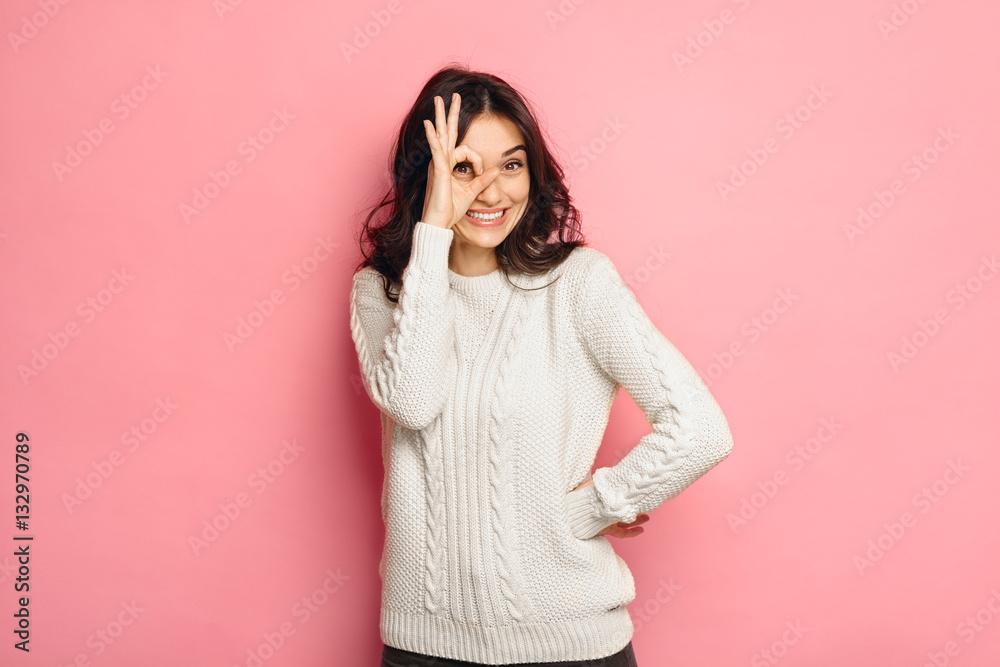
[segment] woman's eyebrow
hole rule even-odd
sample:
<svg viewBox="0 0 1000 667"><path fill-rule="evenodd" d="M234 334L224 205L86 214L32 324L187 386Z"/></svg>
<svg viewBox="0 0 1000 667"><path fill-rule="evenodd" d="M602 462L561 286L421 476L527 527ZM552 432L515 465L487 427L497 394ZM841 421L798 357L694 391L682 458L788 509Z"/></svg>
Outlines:
<svg viewBox="0 0 1000 667"><path fill-rule="evenodd" d="M508 150L502 154L502 157L505 157L519 150L523 150L527 152L525 145L519 145L515 147Z"/></svg>

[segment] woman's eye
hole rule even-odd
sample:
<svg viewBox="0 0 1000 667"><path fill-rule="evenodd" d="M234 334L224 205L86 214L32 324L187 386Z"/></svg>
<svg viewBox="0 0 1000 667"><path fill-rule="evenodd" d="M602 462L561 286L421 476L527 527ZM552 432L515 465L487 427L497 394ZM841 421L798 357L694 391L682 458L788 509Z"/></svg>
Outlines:
<svg viewBox="0 0 1000 667"><path fill-rule="evenodd" d="M455 166L454 171L460 174L469 175L473 173L471 163L467 162L462 162ZM518 160L514 160L504 165L504 169L510 172L517 171L517 169L523 166L522 162Z"/></svg>

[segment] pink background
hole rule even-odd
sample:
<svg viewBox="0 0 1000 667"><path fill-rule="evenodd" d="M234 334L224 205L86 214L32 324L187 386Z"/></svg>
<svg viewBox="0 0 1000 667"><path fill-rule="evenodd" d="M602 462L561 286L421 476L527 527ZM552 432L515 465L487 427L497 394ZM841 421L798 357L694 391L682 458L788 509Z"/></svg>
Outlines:
<svg viewBox="0 0 1000 667"><path fill-rule="evenodd" d="M136 3L17 0L3 3L0 241L3 305L0 425L0 618L0 663L32 665L236 665L301 666L377 664L381 485L378 412L361 388L348 322L348 297L360 219L386 183L389 144L425 79L453 58L505 77L531 100L569 175L590 244L609 254L657 325L703 374L730 421L736 449L722 465L655 512L640 538L612 541L636 577L634 645L640 665L993 665L1000 650L1000 594L996 408L1000 280L991 266L999 250L997 179L1000 59L996 2L594 2L231 2ZM31 534L30 654L14 650L15 535ZM612 465L649 430L642 415L623 391L596 465ZM30 434L30 530L14 528L14 450L17 431Z"/></svg>

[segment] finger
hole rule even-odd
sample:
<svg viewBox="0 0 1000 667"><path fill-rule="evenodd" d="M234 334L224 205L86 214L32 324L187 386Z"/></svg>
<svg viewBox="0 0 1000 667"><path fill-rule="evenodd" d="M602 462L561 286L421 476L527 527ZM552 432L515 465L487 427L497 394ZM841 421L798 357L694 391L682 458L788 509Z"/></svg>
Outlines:
<svg viewBox="0 0 1000 667"><path fill-rule="evenodd" d="M429 145L431 149L432 155L431 165L438 163L441 167L441 174L450 174L450 170L446 164L447 160L440 142L429 120L424 120L425 129ZM430 174L434 173L431 170Z"/></svg>
<svg viewBox="0 0 1000 667"><path fill-rule="evenodd" d="M639 526L649 521L649 516L644 519L640 518L636 518L636 520L631 523L623 523L617 524L622 527L630 530Z"/></svg>
<svg viewBox="0 0 1000 667"><path fill-rule="evenodd" d="M442 146L447 145L444 140L446 131L446 120L443 99L439 96L434 96L435 116L435 129L437 138Z"/></svg>
<svg viewBox="0 0 1000 667"><path fill-rule="evenodd" d="M425 134L432 152L432 157L435 157L440 151L441 146L433 125L430 120L424 119Z"/></svg>
<svg viewBox="0 0 1000 667"><path fill-rule="evenodd" d="M465 161L472 162L475 175L481 175L483 172L483 165L482 156L465 144L456 147L453 153L455 160L455 164Z"/></svg>
<svg viewBox="0 0 1000 667"><path fill-rule="evenodd" d="M621 537L630 537L639 534L644 531L644 528L635 526L632 524L617 524L616 528Z"/></svg>
<svg viewBox="0 0 1000 667"><path fill-rule="evenodd" d="M491 167L482 174L471 181L469 189L475 199L497 176L500 172L499 167Z"/></svg>
<svg viewBox="0 0 1000 667"><path fill-rule="evenodd" d="M453 93L450 112L447 120L448 138L448 145L450 149L454 149L457 140L459 112L461 103L460 95L457 93Z"/></svg>
<svg viewBox="0 0 1000 667"><path fill-rule="evenodd" d="M634 521L630 522L620 522L616 524L624 527L631 527L639 525L649 520L649 514L639 514Z"/></svg>

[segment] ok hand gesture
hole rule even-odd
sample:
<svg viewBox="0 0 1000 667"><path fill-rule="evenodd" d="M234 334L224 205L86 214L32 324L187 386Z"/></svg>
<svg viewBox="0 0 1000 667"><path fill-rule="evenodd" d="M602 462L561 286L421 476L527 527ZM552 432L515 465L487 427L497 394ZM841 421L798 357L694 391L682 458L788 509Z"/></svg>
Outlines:
<svg viewBox="0 0 1000 667"><path fill-rule="evenodd" d="M449 115L446 120L443 99L439 96L434 97L436 123L432 124L430 120L423 120L426 134L432 154L432 159L428 166L428 175L421 221L437 226L450 229L463 217L474 200L500 173L500 167L491 167L484 171L482 157L465 144L456 146L461 99L458 93L454 93ZM471 180L457 179L453 177L454 168L459 162L471 162L476 177Z"/></svg>

